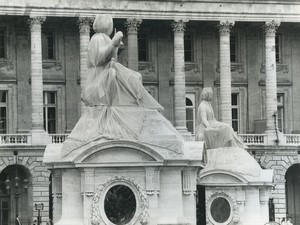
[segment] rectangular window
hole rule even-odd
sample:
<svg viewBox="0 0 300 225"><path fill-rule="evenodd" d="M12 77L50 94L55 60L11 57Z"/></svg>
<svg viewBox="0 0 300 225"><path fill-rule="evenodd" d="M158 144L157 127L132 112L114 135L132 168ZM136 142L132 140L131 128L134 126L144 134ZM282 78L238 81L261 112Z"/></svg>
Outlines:
<svg viewBox="0 0 300 225"><path fill-rule="evenodd" d="M192 35L188 34L184 35L184 56L185 62L193 62L194 58L193 60L193 39Z"/></svg>
<svg viewBox="0 0 300 225"><path fill-rule="evenodd" d="M232 126L234 131L239 132L239 100L238 96L239 97L237 93L233 93L231 96L231 101L232 107L231 105L232 111Z"/></svg>
<svg viewBox="0 0 300 225"><path fill-rule="evenodd" d="M142 34L138 34L138 61L145 62L149 61L149 42L148 38L146 34L140 33Z"/></svg>
<svg viewBox="0 0 300 225"><path fill-rule="evenodd" d="M44 105L43 109L44 117L44 129L49 133L56 133L56 101L57 103L56 96L56 92L54 91L45 91L44 94Z"/></svg>
<svg viewBox="0 0 300 225"><path fill-rule="evenodd" d="M282 61L282 50L281 52L282 46L282 36L279 34L275 36L275 43L276 57L276 61L277 63L281 63Z"/></svg>
<svg viewBox="0 0 300 225"><path fill-rule="evenodd" d="M230 37L230 62L237 63L238 61L238 38L236 34L232 34Z"/></svg>
<svg viewBox="0 0 300 225"><path fill-rule="evenodd" d="M195 129L195 95L193 94L186 94L186 122L187 130L193 134Z"/></svg>
<svg viewBox="0 0 300 225"><path fill-rule="evenodd" d="M0 91L0 133L3 134L7 133L7 115L8 117L7 108L7 91Z"/></svg>
<svg viewBox="0 0 300 225"><path fill-rule="evenodd" d="M6 58L6 54L5 53L6 49L6 45L5 30L4 29L0 29L0 58Z"/></svg>
<svg viewBox="0 0 300 225"><path fill-rule="evenodd" d="M278 94L277 95L277 117L278 127L279 131L284 132L284 94L282 93Z"/></svg>
<svg viewBox="0 0 300 225"><path fill-rule="evenodd" d="M42 33L42 58L45 59L55 59L55 35L53 31L47 31Z"/></svg>

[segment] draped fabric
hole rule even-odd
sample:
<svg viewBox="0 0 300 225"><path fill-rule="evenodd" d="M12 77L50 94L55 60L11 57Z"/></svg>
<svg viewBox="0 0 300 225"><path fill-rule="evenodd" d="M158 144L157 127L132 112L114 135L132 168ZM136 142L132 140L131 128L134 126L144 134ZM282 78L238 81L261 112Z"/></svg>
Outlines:
<svg viewBox="0 0 300 225"><path fill-rule="evenodd" d="M205 141L207 149L212 149L222 147L230 147L230 146L243 148L244 149L248 147L242 143L242 142L229 124L224 123L220 122L215 119L213 110L210 102L203 100L200 105L198 109L197 116L196 138L197 141Z"/></svg>
<svg viewBox="0 0 300 225"><path fill-rule="evenodd" d="M139 140L139 136L146 116L145 110L163 110L163 108L147 91L143 86L141 80L141 74L131 70L116 62L112 57L116 49L112 44L112 40L105 33L96 33L91 39L88 50L88 77L85 90L83 92L81 98L87 107L85 111L72 131L68 138L65 142L63 148L63 154L65 155L84 143L101 138L109 140L112 139L120 139Z"/></svg>

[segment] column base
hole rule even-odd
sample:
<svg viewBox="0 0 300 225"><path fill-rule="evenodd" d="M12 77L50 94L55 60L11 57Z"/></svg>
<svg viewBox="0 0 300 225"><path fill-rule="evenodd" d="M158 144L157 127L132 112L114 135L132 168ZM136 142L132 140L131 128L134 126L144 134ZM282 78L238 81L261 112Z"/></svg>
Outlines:
<svg viewBox="0 0 300 225"><path fill-rule="evenodd" d="M34 145L46 145L51 143L52 142L51 138L48 133L44 130L31 130L31 144Z"/></svg>
<svg viewBox="0 0 300 225"><path fill-rule="evenodd" d="M182 136L185 142L186 141L193 141L193 137L191 133L191 132L188 131L186 127L176 127L176 129Z"/></svg>
<svg viewBox="0 0 300 225"><path fill-rule="evenodd" d="M266 144L269 145L280 145L284 144L284 137L282 132L278 131L277 130L277 135L275 130L266 130L265 133L267 135L266 140Z"/></svg>

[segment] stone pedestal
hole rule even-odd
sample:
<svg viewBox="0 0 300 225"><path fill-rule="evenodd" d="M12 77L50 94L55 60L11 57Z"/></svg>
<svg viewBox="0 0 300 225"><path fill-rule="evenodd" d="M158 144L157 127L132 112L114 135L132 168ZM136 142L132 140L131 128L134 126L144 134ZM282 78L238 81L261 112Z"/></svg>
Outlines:
<svg viewBox="0 0 300 225"><path fill-rule="evenodd" d="M203 166L203 145L193 143L183 143L177 138L177 153L169 149L175 140L169 141L170 136L161 134L159 140L156 135L156 142L145 144L127 140L96 140L76 148L66 156L62 157L62 144L49 144L46 149L43 162L56 174L53 180L54 189L57 194L61 188L61 202L54 201L53 209L62 208L61 215L54 215L56 225L96 225L105 224L109 225L118 223L113 219L118 219L114 205L114 196L119 196L118 201L126 197L126 201L119 204L126 204L121 209L120 215L127 210L132 210L131 217L124 216L125 224L158 225L178 225L189 224L196 225L196 185L197 173ZM126 196L122 196L121 188L126 190ZM126 205L133 200L135 206L131 208L132 204ZM62 171L60 180L59 177L60 171ZM170 147L162 147L163 144Z"/></svg>

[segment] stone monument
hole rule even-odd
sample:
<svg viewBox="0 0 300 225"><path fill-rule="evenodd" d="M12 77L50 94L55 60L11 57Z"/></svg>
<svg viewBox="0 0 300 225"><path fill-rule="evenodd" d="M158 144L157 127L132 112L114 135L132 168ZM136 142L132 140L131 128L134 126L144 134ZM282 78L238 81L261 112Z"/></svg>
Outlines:
<svg viewBox="0 0 300 225"><path fill-rule="evenodd" d="M74 225L151 224L196 224L196 181L199 170L204 167L203 145L193 142L184 142L181 136L171 124L160 112L164 109L143 87L140 74L125 67L117 62L117 52L123 36L122 32L117 32L111 40L109 36L113 29L113 21L109 15L97 15L93 25L95 33L91 39L88 50L88 70L86 87L81 96L86 108L81 117L66 141L62 144L51 144L47 146L44 156L44 164L52 171L54 223L56 225Z"/></svg>
<svg viewBox="0 0 300 225"><path fill-rule="evenodd" d="M253 157L245 150L246 146L242 143L230 125L220 122L215 119L211 104L213 92L211 88L204 88L202 92L202 101L198 109L197 121L196 140L200 141L204 141L207 151L207 163L204 169L199 173L198 185L205 185L206 211L206 224L215 224L258 225L267 223L269 219L268 204L270 189L273 185L273 170L263 170Z"/></svg>

